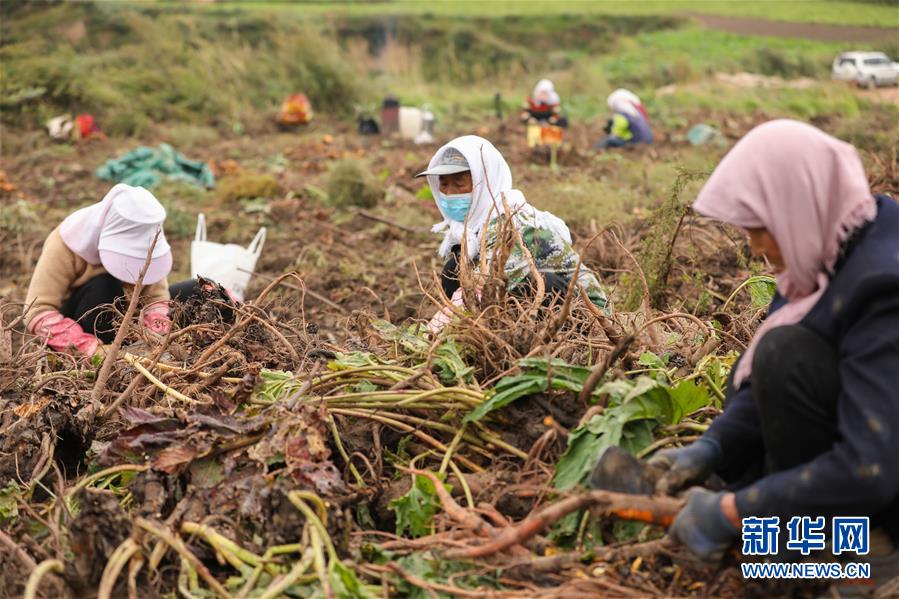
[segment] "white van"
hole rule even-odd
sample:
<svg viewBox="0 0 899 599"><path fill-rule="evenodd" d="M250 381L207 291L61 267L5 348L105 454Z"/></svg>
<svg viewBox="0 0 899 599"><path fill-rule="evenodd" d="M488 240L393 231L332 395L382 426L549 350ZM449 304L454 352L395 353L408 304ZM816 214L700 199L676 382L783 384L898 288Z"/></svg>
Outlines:
<svg viewBox="0 0 899 599"><path fill-rule="evenodd" d="M854 82L860 86L871 88L881 85L895 85L897 81L897 70L894 65L884 53L878 52L847 52L839 55L834 59L832 70L832 79Z"/></svg>

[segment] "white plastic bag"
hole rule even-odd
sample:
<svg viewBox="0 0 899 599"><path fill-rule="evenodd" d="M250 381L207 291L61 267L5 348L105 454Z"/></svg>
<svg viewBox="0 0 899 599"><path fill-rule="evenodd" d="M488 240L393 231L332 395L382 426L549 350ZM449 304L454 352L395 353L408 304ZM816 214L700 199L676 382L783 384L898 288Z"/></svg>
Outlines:
<svg viewBox="0 0 899 599"><path fill-rule="evenodd" d="M61 141L71 139L74 126L74 121L70 115L62 115L49 119L46 123L49 135L52 139Z"/></svg>
<svg viewBox="0 0 899 599"><path fill-rule="evenodd" d="M237 298L242 301L248 284L262 250L266 236L266 227L261 227L250 245L245 248L236 244L224 244L207 241L205 217L202 213L198 216L196 236L191 245L191 278L202 276L222 285L226 288Z"/></svg>

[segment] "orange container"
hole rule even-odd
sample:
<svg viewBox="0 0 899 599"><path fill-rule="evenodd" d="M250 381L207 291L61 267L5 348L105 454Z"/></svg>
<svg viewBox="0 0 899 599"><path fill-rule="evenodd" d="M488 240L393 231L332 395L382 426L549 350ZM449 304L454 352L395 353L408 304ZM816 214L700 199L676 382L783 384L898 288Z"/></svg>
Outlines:
<svg viewBox="0 0 899 599"><path fill-rule="evenodd" d="M562 142L562 136L563 128L552 125L548 125L541 127L541 142L543 145L554 146L559 146Z"/></svg>

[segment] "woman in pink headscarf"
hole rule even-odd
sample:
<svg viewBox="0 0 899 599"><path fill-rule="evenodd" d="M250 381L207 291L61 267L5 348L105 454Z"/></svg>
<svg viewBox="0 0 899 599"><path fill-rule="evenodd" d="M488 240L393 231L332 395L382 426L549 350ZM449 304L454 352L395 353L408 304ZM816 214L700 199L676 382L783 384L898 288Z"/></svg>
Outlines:
<svg viewBox="0 0 899 599"><path fill-rule="evenodd" d="M670 492L717 472L731 487L723 493L694 488L670 533L703 558L717 557L737 538L743 517L779 517L781 526L800 516L824 517L828 534L833 516L871 517L870 554L864 559L872 564L874 578L899 574L899 389L899 205L887 196L873 197L856 149L809 125L789 120L778 120L761 125L745 136L723 159L693 204L696 212L747 230L753 255L766 258L776 272L778 292L766 318L733 371L725 409L699 441L687 447L659 452L652 461L668 470L659 483L659 491Z"/></svg>
<svg viewBox="0 0 899 599"><path fill-rule="evenodd" d="M27 330L45 340L50 348L92 356L102 350L103 344L112 342L115 335L111 313L106 307L127 294L137 281L152 246L149 263L142 281L142 321L145 327L157 333L166 333L170 328L169 311L170 292L166 278L172 267L172 254L163 231L166 211L153 194L141 187L118 184L113 187L101 201L74 212L48 235L35 268L26 296L25 319Z"/></svg>

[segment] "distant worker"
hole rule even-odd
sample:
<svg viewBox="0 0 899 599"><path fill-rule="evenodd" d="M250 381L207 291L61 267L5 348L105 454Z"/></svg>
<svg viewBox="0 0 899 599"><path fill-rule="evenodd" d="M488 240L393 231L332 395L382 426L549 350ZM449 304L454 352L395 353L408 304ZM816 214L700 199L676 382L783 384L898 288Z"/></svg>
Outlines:
<svg viewBox="0 0 899 599"><path fill-rule="evenodd" d="M313 113L310 101L304 93L297 93L287 97L282 103L278 118L278 123L281 127L288 128L308 124L313 117Z"/></svg>
<svg viewBox="0 0 899 599"><path fill-rule="evenodd" d="M45 241L28 289L25 306L25 322L27 330L46 341L51 349L92 356L101 351L104 344L111 343L115 337L114 320L108 305L121 301L129 295L143 268L155 237L156 241L143 281L141 300L143 326L163 335L170 329L169 308L170 292L166 278L172 268L172 253L163 231L166 211L152 193L141 187L118 184L113 187L101 201L74 212L50 233Z"/></svg>
<svg viewBox="0 0 899 599"><path fill-rule="evenodd" d="M525 100L522 107L521 118L522 122L544 123L560 127L568 127L567 118L562 114L560 97L555 90L554 85L550 80L544 79L539 81L531 93Z"/></svg>
<svg viewBox="0 0 899 599"><path fill-rule="evenodd" d="M690 483L701 484L715 471L730 486L723 492L694 488L669 533L703 559L717 559L739 538L744 517L778 519L783 530L793 518L821 518L822 542L836 517L870 518L870 542L860 560L871 565L870 589L899 575L899 296L899 205L888 196L873 196L857 149L807 124L779 119L755 128L734 146L715 170L692 206L698 213L746 230L753 255L766 258L777 274L777 291L766 318L733 368L724 409L698 441L686 447L659 452L651 460L667 469L656 490L670 494Z"/></svg>
<svg viewBox="0 0 899 599"><path fill-rule="evenodd" d="M652 144L653 136L647 112L638 96L625 89L617 89L608 96L607 103L613 114L608 120L605 129L607 137L596 144L597 149L620 147L637 144Z"/></svg>
<svg viewBox="0 0 899 599"><path fill-rule="evenodd" d="M488 264L499 250L500 217L508 216L503 203L509 208L508 218L519 233L531 256L526 256L517 244L512 247L504 268L510 293L527 293L534 285L531 263L535 265L544 283L546 293L565 296L573 276L577 273L576 290L583 290L589 302L606 313L610 313L609 301L596 274L581 264L579 256L573 249L569 229L562 220L548 212L538 210L528 203L521 191L513 189L511 170L501 154L487 139L470 135L454 139L437 151L431 159L428 169L416 176L426 176L443 221L434 226L432 231L445 233L438 254L446 260L441 279L443 291L458 307L463 304L459 278L460 261L467 260L475 271L482 260ZM439 312L428 326L432 332L438 331L452 319L448 312ZM488 255L480 256L482 246ZM464 237L466 254L462 255Z"/></svg>

